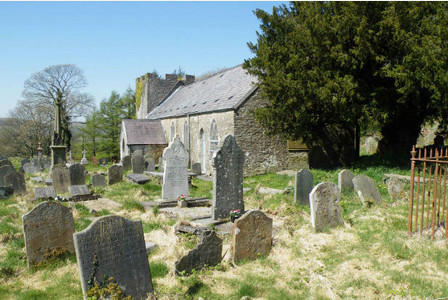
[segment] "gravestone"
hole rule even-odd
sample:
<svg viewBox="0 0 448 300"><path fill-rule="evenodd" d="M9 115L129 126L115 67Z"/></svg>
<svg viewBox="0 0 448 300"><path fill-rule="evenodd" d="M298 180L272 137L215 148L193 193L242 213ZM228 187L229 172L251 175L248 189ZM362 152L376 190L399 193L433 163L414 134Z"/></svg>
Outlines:
<svg viewBox="0 0 448 300"><path fill-rule="evenodd" d="M72 197L81 196L90 195L91 193L88 188L87 185L72 185L68 187L70 194Z"/></svg>
<svg viewBox="0 0 448 300"><path fill-rule="evenodd" d="M144 170L145 163L144 159L142 155L134 155L131 160L132 164L132 172L136 174L142 174Z"/></svg>
<svg viewBox="0 0 448 300"><path fill-rule="evenodd" d="M214 266L220 263L222 259L222 240L216 235L215 231L206 231L201 234L201 239L199 244L192 250L175 263L175 270L176 274L183 272L187 275L191 273L193 269L199 270L206 266Z"/></svg>
<svg viewBox="0 0 448 300"><path fill-rule="evenodd" d="M72 211L58 202L49 201L47 202L42 202L22 217L23 221L25 245L28 261L28 265L34 265L45 260L50 251L54 250L63 251L74 252L73 233L75 232Z"/></svg>
<svg viewBox="0 0 448 300"><path fill-rule="evenodd" d="M366 149L366 153L369 154L373 154L377 152L378 145L378 141L376 138L372 137L367 137L365 141Z"/></svg>
<svg viewBox="0 0 448 300"><path fill-rule="evenodd" d="M101 174L97 174L93 176L92 177L91 182L93 187L105 187L106 185L106 183L105 176Z"/></svg>
<svg viewBox="0 0 448 300"><path fill-rule="evenodd" d="M144 184L150 181L151 180L147 177L141 174L130 174L126 177L135 183L140 184Z"/></svg>
<svg viewBox="0 0 448 300"><path fill-rule="evenodd" d="M146 299L148 293L152 293L153 289L147 254L145 244L141 221L132 221L119 216L105 216L96 220L86 229L73 235L79 269L84 297L86 297L87 292L94 282L102 283L105 277L112 277L122 290L126 296L130 296L136 299Z"/></svg>
<svg viewBox="0 0 448 300"><path fill-rule="evenodd" d="M146 154L145 157L145 164L146 168L145 166L146 171L151 172L155 172L155 161L153 157L151 156L150 156L146 158Z"/></svg>
<svg viewBox="0 0 448 300"><path fill-rule="evenodd" d="M88 162L85 156L87 152L88 151L84 150L82 151L83 157L81 160L81 165L87 165L88 163Z"/></svg>
<svg viewBox="0 0 448 300"><path fill-rule="evenodd" d="M21 163L22 168L26 163L30 163L30 160L28 159L23 159L22 158Z"/></svg>
<svg viewBox="0 0 448 300"><path fill-rule="evenodd" d="M68 187L70 184L70 173L68 168L63 165L59 164L58 164L54 166L53 165L51 177L52 175L52 183L56 193L67 193L68 191Z"/></svg>
<svg viewBox="0 0 448 300"><path fill-rule="evenodd" d="M164 149L163 156L165 165L164 170L162 188L162 199L174 199L181 195L188 197L189 193L188 184L188 176L187 172L188 158L189 156L179 138L175 138L168 147Z"/></svg>
<svg viewBox="0 0 448 300"><path fill-rule="evenodd" d="M8 174L3 177L4 181L4 185L12 187L14 194L25 194L26 192L26 188L25 179L24 175L18 172L14 172L9 174Z"/></svg>
<svg viewBox="0 0 448 300"><path fill-rule="evenodd" d="M23 170L24 168L25 173L32 174L39 172L39 169L31 163L27 163L23 165Z"/></svg>
<svg viewBox="0 0 448 300"><path fill-rule="evenodd" d="M0 186L5 186L5 182L4 177L9 174L15 173L16 172L14 168L11 166L7 164L6 164L0 167Z"/></svg>
<svg viewBox="0 0 448 300"><path fill-rule="evenodd" d="M354 176L350 170L344 169L338 173L338 187L342 193L345 189L352 191L353 191L354 188L353 181Z"/></svg>
<svg viewBox="0 0 448 300"><path fill-rule="evenodd" d="M140 148L139 150L135 150L132 154L132 156L140 155L143 156L143 152Z"/></svg>
<svg viewBox="0 0 448 300"><path fill-rule="evenodd" d="M202 174L202 170L201 165L200 163L194 163L191 167L192 174L193 173L197 175L201 175Z"/></svg>
<svg viewBox="0 0 448 300"><path fill-rule="evenodd" d="M84 185L85 183L85 169L81 164L75 163L69 167L70 177L70 185Z"/></svg>
<svg viewBox="0 0 448 300"><path fill-rule="evenodd" d="M132 169L131 156L125 156L124 158L123 156L122 162L122 166L124 171L128 171Z"/></svg>
<svg viewBox="0 0 448 300"><path fill-rule="evenodd" d="M0 186L0 199L5 199L7 198L13 194L13 189L10 187L4 186Z"/></svg>
<svg viewBox="0 0 448 300"><path fill-rule="evenodd" d="M49 169L51 166L51 161L49 157L44 156L39 159L41 160L43 169Z"/></svg>
<svg viewBox="0 0 448 300"><path fill-rule="evenodd" d="M108 185L112 185L121 182L123 178L123 169L121 166L117 165L114 165L108 168Z"/></svg>
<svg viewBox="0 0 448 300"><path fill-rule="evenodd" d="M45 199L43 200L53 199L56 197L56 193L53 187L35 187L34 190L34 200L40 200Z"/></svg>
<svg viewBox="0 0 448 300"><path fill-rule="evenodd" d="M316 232L320 232L326 228L333 227L343 224L340 202L340 190L334 183L326 182L322 182L315 186L311 192L309 198L310 205L311 223Z"/></svg>
<svg viewBox="0 0 448 300"><path fill-rule="evenodd" d="M269 254L272 244L272 228L273 220L265 215L264 213L258 210L252 210L247 212L241 217L235 220L233 228L233 242L232 246L233 258L235 262L239 261L243 259L252 260L257 258L260 256L265 256Z"/></svg>
<svg viewBox="0 0 448 300"><path fill-rule="evenodd" d="M230 211L238 209L242 212L244 211L243 192L243 173L244 155L242 151L238 146L235 139L232 135L228 135L225 139L222 148L215 152L213 156L213 166L214 170L213 175L213 194L212 217L215 221L221 218L228 218L230 215Z"/></svg>
<svg viewBox="0 0 448 300"><path fill-rule="evenodd" d="M309 205L309 194L313 188L313 176L309 171L308 169L300 169L295 175L294 195L295 203L303 205Z"/></svg>
<svg viewBox="0 0 448 300"><path fill-rule="evenodd" d="M43 178L39 176L37 177L31 177L30 180L34 182L39 183L43 182Z"/></svg>
<svg viewBox="0 0 448 300"><path fill-rule="evenodd" d="M358 195L361 201L365 205L378 204L382 204L382 199L378 189L376 185L373 180L369 177L364 175L357 175L353 180L354 188Z"/></svg>
<svg viewBox="0 0 448 300"><path fill-rule="evenodd" d="M399 178L395 176L391 176L387 181L387 186L389 195L391 199L391 200L395 200L406 197L405 196L405 194L404 190L405 184Z"/></svg>

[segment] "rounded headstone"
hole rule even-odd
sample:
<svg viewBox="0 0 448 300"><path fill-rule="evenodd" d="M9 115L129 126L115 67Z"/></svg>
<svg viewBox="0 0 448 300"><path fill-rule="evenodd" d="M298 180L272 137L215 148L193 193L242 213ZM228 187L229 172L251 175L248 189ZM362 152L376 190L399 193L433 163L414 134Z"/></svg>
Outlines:
<svg viewBox="0 0 448 300"><path fill-rule="evenodd" d="M101 174L97 174L93 176L92 177L91 182L93 187L105 187L106 185L106 183L105 176Z"/></svg>
<svg viewBox="0 0 448 300"><path fill-rule="evenodd" d="M114 166L109 167L108 172L108 185L113 185L113 184L121 182L123 178L123 170L122 166L116 165L112 165Z"/></svg>
<svg viewBox="0 0 448 300"><path fill-rule="evenodd" d="M313 188L313 176L309 171L308 169L300 169L295 175L294 198L296 203L304 205L309 205L309 194Z"/></svg>
<svg viewBox="0 0 448 300"><path fill-rule="evenodd" d="M340 199L340 192L338 187L334 183L326 182L322 182L314 187L309 196L311 219L311 223L313 227L318 233L326 228L333 227L343 224L341 212Z"/></svg>
<svg viewBox="0 0 448 300"><path fill-rule="evenodd" d="M71 164L69 168L70 176L70 185L84 185L85 183L85 168L80 164L76 163L72 165Z"/></svg>
<svg viewBox="0 0 448 300"><path fill-rule="evenodd" d="M354 188L358 195L361 201L364 205L375 204L380 204L382 201L381 195L374 181L370 177L363 175L357 175L353 180Z"/></svg>
<svg viewBox="0 0 448 300"><path fill-rule="evenodd" d="M354 176L350 170L344 169L338 173L338 186L340 190L340 191L344 191L346 189L352 191L353 191L354 186L353 184L353 180Z"/></svg>

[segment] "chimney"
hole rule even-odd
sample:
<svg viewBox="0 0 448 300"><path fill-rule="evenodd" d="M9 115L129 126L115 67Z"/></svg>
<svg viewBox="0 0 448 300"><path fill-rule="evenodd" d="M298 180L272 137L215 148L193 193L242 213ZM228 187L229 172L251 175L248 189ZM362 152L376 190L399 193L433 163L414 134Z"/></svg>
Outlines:
<svg viewBox="0 0 448 300"><path fill-rule="evenodd" d="M183 78L185 85L187 85L193 83L195 80L195 76L193 75L187 75Z"/></svg>

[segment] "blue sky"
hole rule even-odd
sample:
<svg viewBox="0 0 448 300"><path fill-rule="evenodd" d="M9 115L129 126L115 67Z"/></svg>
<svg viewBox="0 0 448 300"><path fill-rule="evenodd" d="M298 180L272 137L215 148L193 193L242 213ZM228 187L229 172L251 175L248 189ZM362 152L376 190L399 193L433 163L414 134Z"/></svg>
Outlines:
<svg viewBox="0 0 448 300"><path fill-rule="evenodd" d="M135 88L135 78L156 69L160 74L171 73L180 67L189 74L198 75L218 68L236 66L252 55L247 46L247 41L255 42L260 22L252 12L257 8L269 11L283 2L254 2L0 2L0 117L6 117L8 113L22 97L23 82L34 73L42 70L48 66L59 64L75 64L84 71L89 85L84 90L94 96L97 103L109 96L113 89L122 94L128 86Z"/></svg>

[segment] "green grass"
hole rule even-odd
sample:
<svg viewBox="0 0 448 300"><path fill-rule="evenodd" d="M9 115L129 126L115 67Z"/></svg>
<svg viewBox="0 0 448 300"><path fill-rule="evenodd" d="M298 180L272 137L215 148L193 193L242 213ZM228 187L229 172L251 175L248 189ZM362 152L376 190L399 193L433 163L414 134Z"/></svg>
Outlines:
<svg viewBox="0 0 448 300"><path fill-rule="evenodd" d="M124 208L128 210L137 210L143 212L145 211L144 206L137 200L130 200L126 199L123 204L123 208Z"/></svg>
<svg viewBox="0 0 448 300"><path fill-rule="evenodd" d="M169 273L169 269L166 263L162 261L151 261L150 263L150 267L151 277L154 278L160 278L164 277Z"/></svg>

